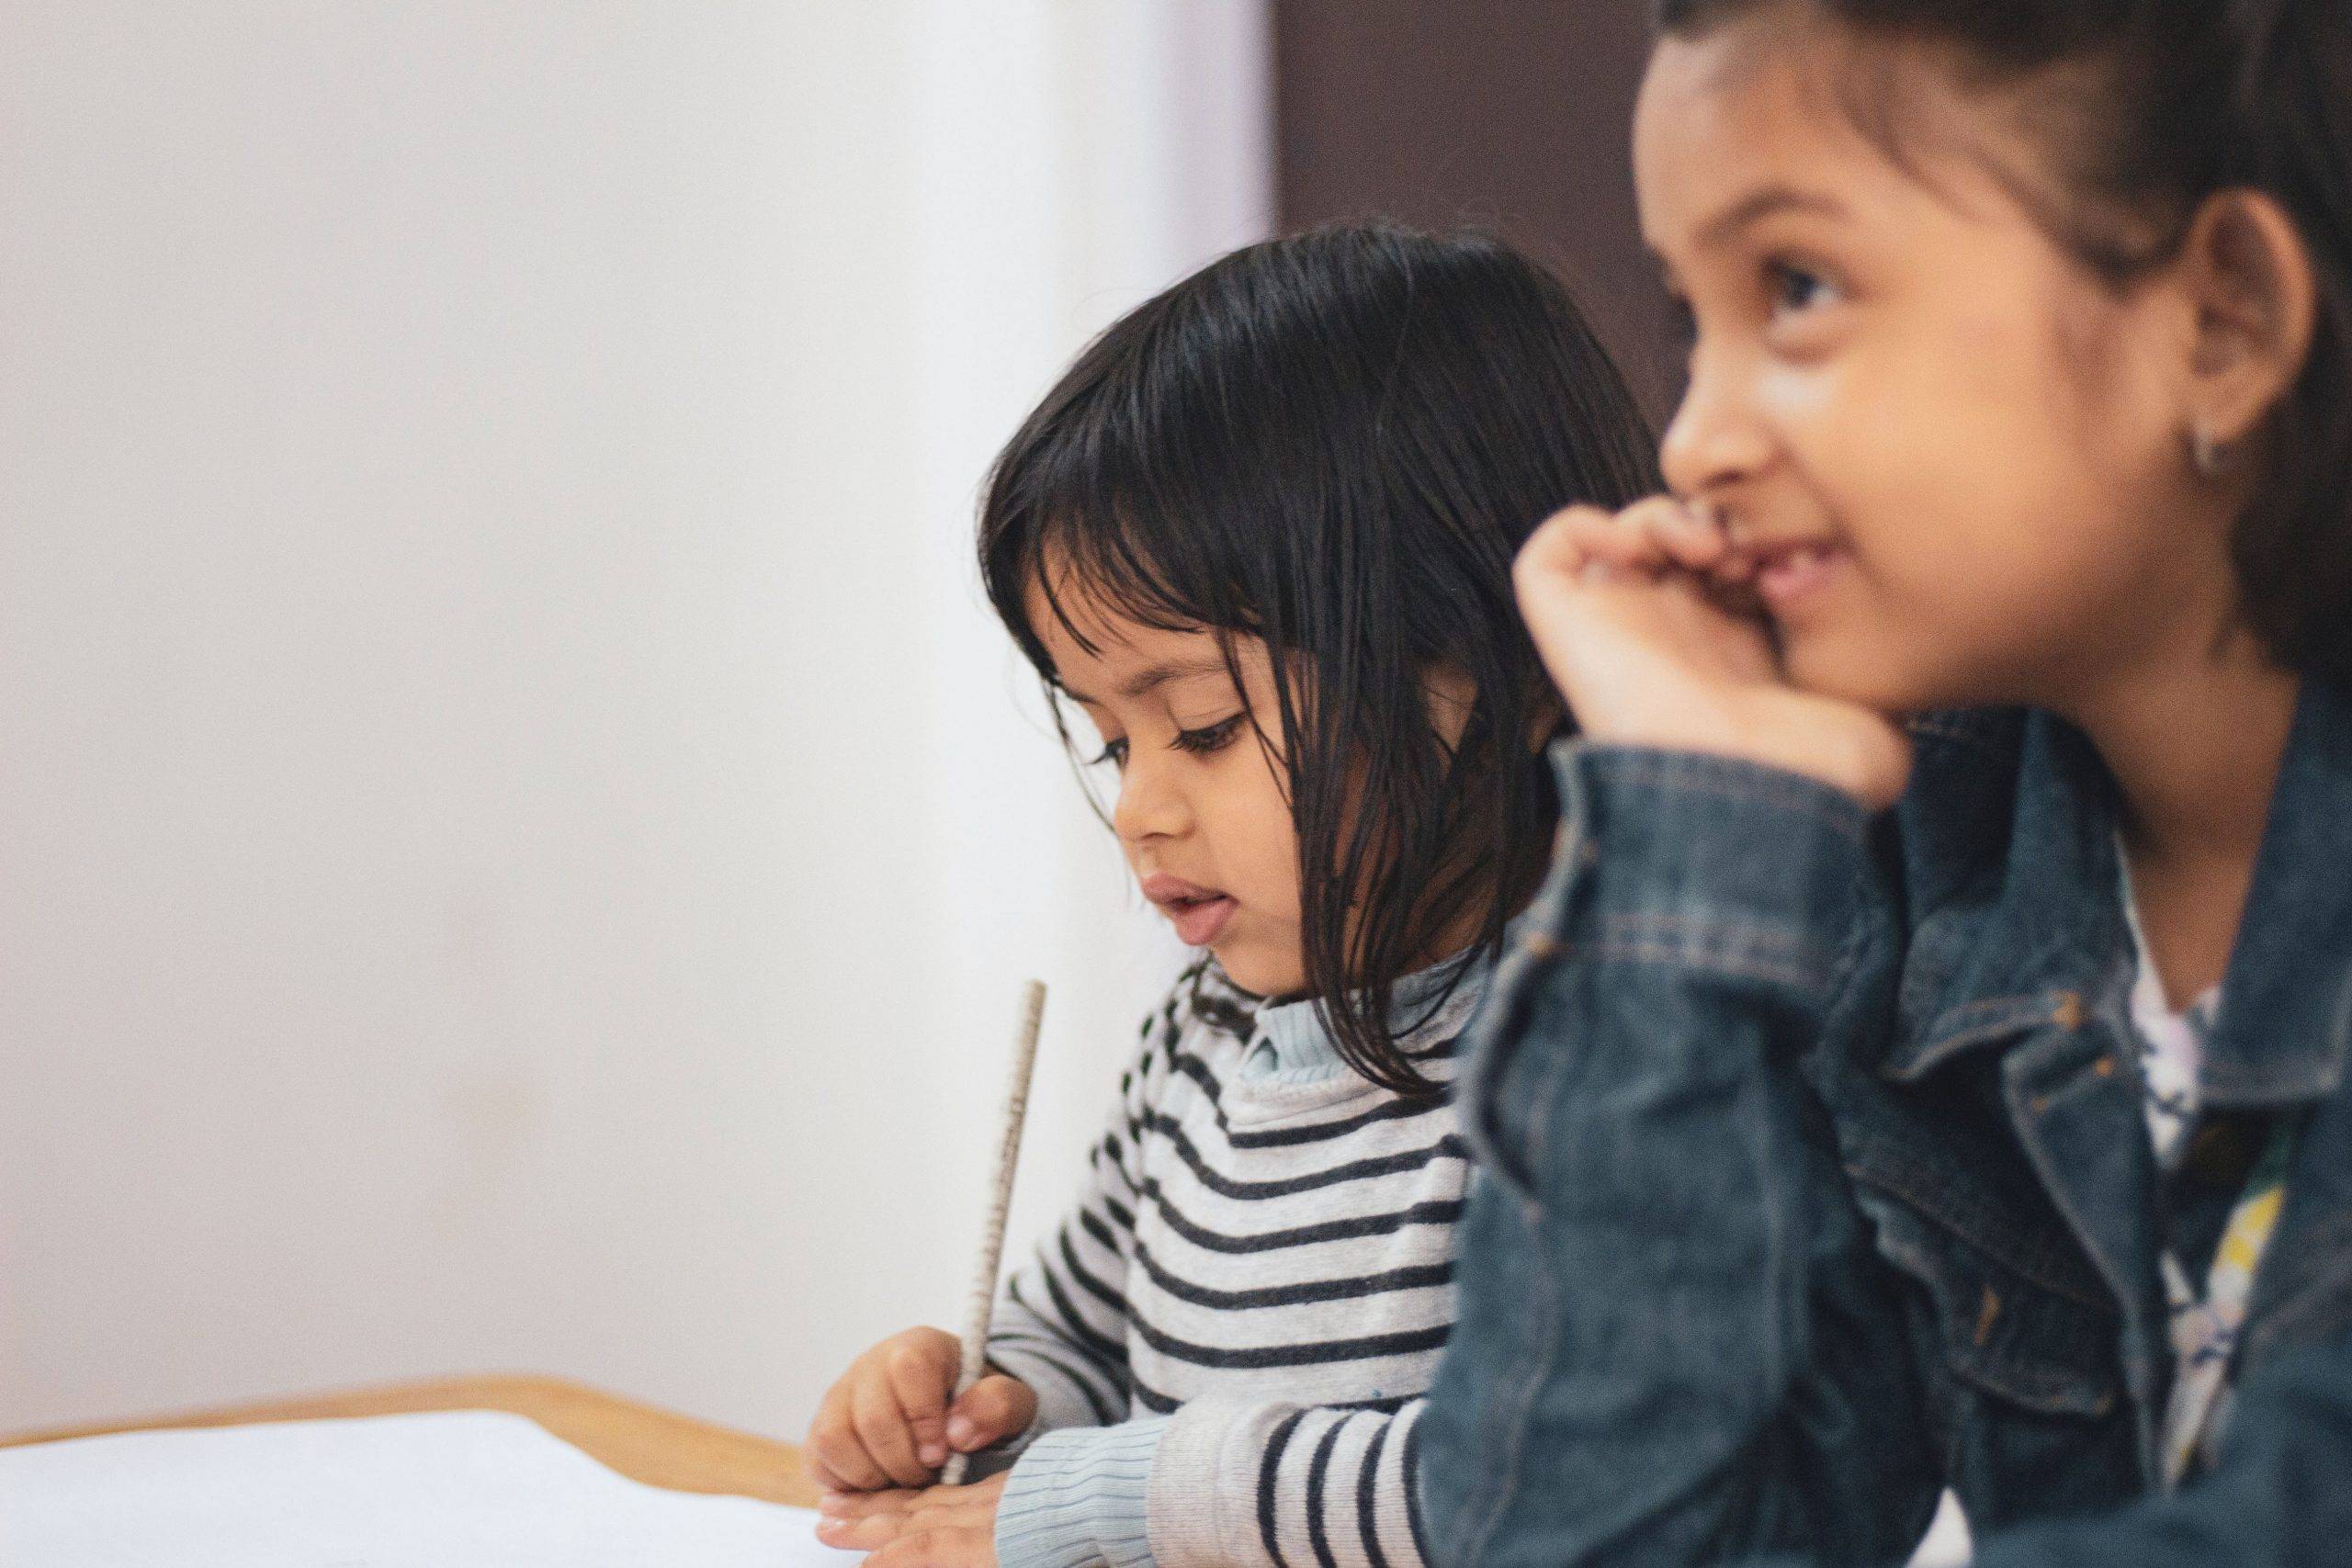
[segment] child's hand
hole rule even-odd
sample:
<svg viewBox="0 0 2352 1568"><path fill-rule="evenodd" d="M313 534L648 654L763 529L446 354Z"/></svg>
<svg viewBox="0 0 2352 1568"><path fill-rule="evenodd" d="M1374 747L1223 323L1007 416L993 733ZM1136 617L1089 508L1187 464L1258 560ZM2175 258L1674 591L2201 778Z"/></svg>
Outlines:
<svg viewBox="0 0 2352 1568"><path fill-rule="evenodd" d="M811 1477L826 1491L840 1492L927 1485L952 1451L972 1452L1025 1431L1036 1416L1037 1398L1026 1385L1000 1372L984 1376L949 1406L961 1357L957 1339L937 1328L918 1327L890 1337L860 1356L823 1398L806 1440L803 1460Z"/></svg>
<svg viewBox="0 0 2352 1568"><path fill-rule="evenodd" d="M1591 507L1573 507L1546 521L1522 549L1513 571L1521 610L1540 653L1585 734L1600 742L1725 754L1803 773L1844 791L1873 810L1892 805L1907 784L1911 749L1890 718L1857 705L1801 691L1784 678L1748 583L1753 569L1713 522L1672 497L1657 497L1613 515Z"/></svg>
<svg viewBox="0 0 2352 1568"><path fill-rule="evenodd" d="M872 1552L867 1561L874 1568L995 1568L993 1536L997 1509L1007 1478L1001 1474L976 1484L827 1495L816 1533L827 1546Z"/></svg>

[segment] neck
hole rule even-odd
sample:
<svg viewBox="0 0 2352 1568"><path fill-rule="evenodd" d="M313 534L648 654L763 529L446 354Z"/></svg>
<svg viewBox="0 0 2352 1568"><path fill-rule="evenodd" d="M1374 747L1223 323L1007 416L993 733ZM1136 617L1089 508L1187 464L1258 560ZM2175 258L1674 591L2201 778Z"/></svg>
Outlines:
<svg viewBox="0 0 2352 1568"><path fill-rule="evenodd" d="M2168 656L2137 665L2060 709L2087 733L2120 788L2126 843L2135 860L2155 865L2252 865L2267 824L2269 804L2292 724L2301 678L2272 664L2247 634L2233 632L2218 640L2201 632Z"/></svg>

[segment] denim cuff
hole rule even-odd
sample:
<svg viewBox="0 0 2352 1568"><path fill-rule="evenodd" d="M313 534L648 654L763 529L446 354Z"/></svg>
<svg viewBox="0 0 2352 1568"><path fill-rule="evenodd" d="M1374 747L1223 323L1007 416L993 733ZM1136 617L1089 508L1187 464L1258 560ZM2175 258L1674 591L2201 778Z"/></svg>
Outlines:
<svg viewBox="0 0 2352 1568"><path fill-rule="evenodd" d="M1571 953L1584 962L1677 966L1782 989L1809 1003L1824 999L1850 934L1866 860L1870 815L1858 801L1832 786L1785 770L1705 753L1593 745L1573 739L1555 743L1551 754L1562 804L1562 823L1553 873L1541 895L1528 945L1540 956Z"/></svg>
<svg viewBox="0 0 2352 1568"><path fill-rule="evenodd" d="M1012 1469L999 1502L993 1540L1000 1568L1156 1568L1148 1540L1148 1497L1155 1457L1170 1417L1153 1416L1106 1427L1071 1428L1044 1434L1030 1444Z"/></svg>

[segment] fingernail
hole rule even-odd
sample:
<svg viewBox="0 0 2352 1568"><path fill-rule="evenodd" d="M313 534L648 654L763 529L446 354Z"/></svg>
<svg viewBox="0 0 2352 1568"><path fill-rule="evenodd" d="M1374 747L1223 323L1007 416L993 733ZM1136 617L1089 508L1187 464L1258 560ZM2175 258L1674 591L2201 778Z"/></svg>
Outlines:
<svg viewBox="0 0 2352 1568"><path fill-rule="evenodd" d="M967 1417L959 1415L951 1416L947 1424L946 1434L948 1442L956 1449L966 1449L972 1446L978 1435L977 1429Z"/></svg>
<svg viewBox="0 0 2352 1568"><path fill-rule="evenodd" d="M927 1442L919 1449L919 1457L923 1464L935 1470L945 1462L947 1452L945 1445L938 1442Z"/></svg>

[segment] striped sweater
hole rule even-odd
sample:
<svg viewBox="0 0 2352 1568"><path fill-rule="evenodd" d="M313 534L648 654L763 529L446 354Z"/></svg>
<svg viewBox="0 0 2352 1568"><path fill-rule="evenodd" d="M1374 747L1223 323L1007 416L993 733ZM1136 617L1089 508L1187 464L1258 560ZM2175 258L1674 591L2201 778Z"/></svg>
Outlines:
<svg viewBox="0 0 2352 1568"><path fill-rule="evenodd" d="M1370 1084L1340 1063L1308 1003L1261 1004L1206 961L1187 973L1145 1034L1079 1205L1009 1283L989 1344L989 1359L1037 1391L1041 1416L1023 1440L999 1513L996 1541L1002 1568L1206 1568L1213 1565L1420 1568L1417 1423L1454 1314L1453 1238L1470 1170L1449 1096L1408 1100ZM1483 965L1401 1043L1428 1078L1451 1085L1456 1037L1485 988ZM1437 981L1425 974L1396 988L1400 1023L1427 1012Z"/></svg>

